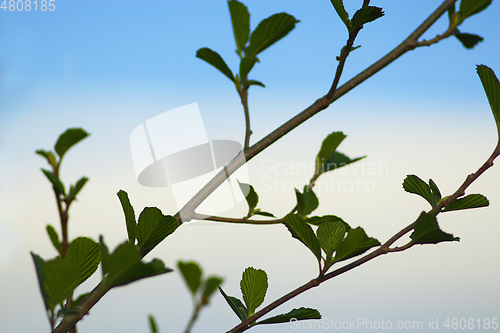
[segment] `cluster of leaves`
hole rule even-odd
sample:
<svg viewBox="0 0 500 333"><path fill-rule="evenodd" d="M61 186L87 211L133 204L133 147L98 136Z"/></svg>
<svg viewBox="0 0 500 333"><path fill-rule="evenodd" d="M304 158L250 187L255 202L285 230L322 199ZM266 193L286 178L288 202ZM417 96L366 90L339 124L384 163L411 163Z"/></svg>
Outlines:
<svg viewBox="0 0 500 333"><path fill-rule="evenodd" d="M239 299L235 297L227 295L221 287L218 287L222 295L232 310L242 322L251 317L259 306L263 303L268 287L268 281L266 271L249 267L243 272L240 286L244 303ZM320 313L315 309L300 307L302 308L294 309L287 313L274 316L251 324L252 326L266 324L286 323L293 319L300 320L321 319Z"/></svg>
<svg viewBox="0 0 500 333"><path fill-rule="evenodd" d="M453 35L460 41L465 48L471 49L475 46L480 42L483 41L483 37L475 34L466 33L462 33L457 27L462 24L465 19L482 11L488 7L492 2L492 0L461 0L458 13L454 4L448 9L449 25Z"/></svg>

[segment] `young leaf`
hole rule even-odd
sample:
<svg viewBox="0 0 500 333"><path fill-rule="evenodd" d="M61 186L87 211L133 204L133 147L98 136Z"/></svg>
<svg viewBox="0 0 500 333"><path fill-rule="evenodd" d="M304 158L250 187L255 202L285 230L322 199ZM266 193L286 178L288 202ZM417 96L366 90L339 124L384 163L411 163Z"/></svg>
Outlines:
<svg viewBox="0 0 500 333"><path fill-rule="evenodd" d="M299 240L309 248L313 253L316 257L318 261L321 260L321 250L319 242L311 227L309 226L301 216L297 214L293 215L289 214L284 219L284 223L291 233L293 237Z"/></svg>
<svg viewBox="0 0 500 333"><path fill-rule="evenodd" d="M413 242L416 244L436 244L440 242L449 241L459 241L459 238L447 233L443 232L439 227L435 216L430 215L423 211L418 218L415 223L414 233L412 235Z"/></svg>
<svg viewBox="0 0 500 333"><path fill-rule="evenodd" d="M79 304L82 301L91 293L89 292L79 295L76 299L75 298L72 302L70 306L70 309L75 309Z"/></svg>
<svg viewBox="0 0 500 333"><path fill-rule="evenodd" d="M351 30L351 25L350 23L348 14L345 9L343 5L343 0L331 0L331 2L335 9L337 13L346 26L349 31Z"/></svg>
<svg viewBox="0 0 500 333"><path fill-rule="evenodd" d="M252 33L250 37L250 43L245 53L245 57L253 58L270 46L287 35L290 31L294 29L296 23L300 22L290 15L286 13L277 13L261 21Z"/></svg>
<svg viewBox="0 0 500 333"><path fill-rule="evenodd" d="M462 0L459 7L459 11L458 14L461 22L467 18L480 12L488 7L492 2L492 0Z"/></svg>
<svg viewBox="0 0 500 333"><path fill-rule="evenodd" d="M200 267L195 262L191 262L185 263L181 261L178 261L177 265L182 275L184 280L192 294L194 296L198 290L201 284L202 271Z"/></svg>
<svg viewBox="0 0 500 333"><path fill-rule="evenodd" d="M44 150L36 150L35 153L40 155L46 158L48 162L49 158L49 152L48 152Z"/></svg>
<svg viewBox="0 0 500 333"><path fill-rule="evenodd" d="M429 179L429 186L431 193L431 197L432 201L431 203L432 207L435 207L437 203L441 200L442 197L438 187L437 186L432 179Z"/></svg>
<svg viewBox="0 0 500 333"><path fill-rule="evenodd" d="M44 284L45 286L45 272L44 270L45 262L41 257L37 255L32 252L30 252L35 265L35 267L39 284L40 291L42 295L46 309L49 310L48 296L45 289Z"/></svg>
<svg viewBox="0 0 500 333"><path fill-rule="evenodd" d="M403 187L405 191L411 193L416 194L422 197L430 203L432 207L434 207L432 199L432 195L431 190L429 185L422 180L416 175L407 175L403 183Z"/></svg>
<svg viewBox="0 0 500 333"><path fill-rule="evenodd" d="M55 192L56 192L57 195L61 195L63 196L65 195L65 191L63 183L60 181L58 177L56 177L54 173L50 171L43 169L41 169L42 171L48 179L52 184Z"/></svg>
<svg viewBox="0 0 500 333"><path fill-rule="evenodd" d="M256 323L255 325L264 324L268 324L285 323L290 322L293 320L298 321L302 320L321 319L321 314L316 309L308 308L301 307L301 308L291 310L291 311L285 314L281 314L261 321Z"/></svg>
<svg viewBox="0 0 500 333"><path fill-rule="evenodd" d="M136 224L135 213L133 208L130 202L127 192L120 190L117 194L119 198L124 213L127 230L129 241L131 244L135 244L136 236Z"/></svg>
<svg viewBox="0 0 500 333"><path fill-rule="evenodd" d="M73 145L90 135L86 131L81 128L70 128L60 135L55 145L55 150L61 160L63 156Z"/></svg>
<svg viewBox="0 0 500 333"><path fill-rule="evenodd" d="M240 77L242 80L248 76L248 74L254 66L257 61L257 59L255 58L246 57L242 59L240 63L240 70L239 68ZM257 82L259 81L254 81Z"/></svg>
<svg viewBox="0 0 500 333"><path fill-rule="evenodd" d="M262 82L255 80L247 80L243 85L242 87L245 88L251 85L255 85L260 86L264 88L265 88L265 86Z"/></svg>
<svg viewBox="0 0 500 333"><path fill-rule="evenodd" d="M205 281L203 290L202 294L201 303L203 305L209 304L209 300L212 295L218 287L222 284L223 280L224 279L215 276L211 276Z"/></svg>
<svg viewBox="0 0 500 333"><path fill-rule="evenodd" d="M82 177L82 178L78 180L74 187L72 186L74 185L70 185L70 189L68 195L68 200L73 200L77 197L76 196L83 187L88 180L88 178L84 177Z"/></svg>
<svg viewBox="0 0 500 333"><path fill-rule="evenodd" d="M255 209L255 210L252 215L259 215L268 217L272 217L274 218L277 217L273 214L268 212L262 211L259 209Z"/></svg>
<svg viewBox="0 0 500 333"><path fill-rule="evenodd" d="M200 48L196 53L196 57L200 58L213 66L221 72L232 81L235 82L235 79L233 74L221 56L216 52L210 49L205 47L206 48Z"/></svg>
<svg viewBox="0 0 500 333"><path fill-rule="evenodd" d="M336 251L339 245L343 241L346 232L346 228L344 223L340 221L335 222L327 222L323 223L318 227L317 232L317 236L321 247L325 252L327 258L332 256L333 252Z"/></svg>
<svg viewBox="0 0 500 333"><path fill-rule="evenodd" d="M484 40L481 36L474 34L464 33L460 33L458 32L453 34L462 44L465 48L470 49L474 48L478 43L483 41Z"/></svg>
<svg viewBox="0 0 500 333"><path fill-rule="evenodd" d="M487 198L480 194L471 194L461 198L457 199L448 204L442 212L466 209L483 207L489 206L489 202Z"/></svg>
<svg viewBox="0 0 500 333"><path fill-rule="evenodd" d="M249 206L248 215L249 216L253 214L258 203L259 198L252 185L244 183L241 183L238 181L239 186L241 190L244 195L248 205Z"/></svg>
<svg viewBox="0 0 500 333"><path fill-rule="evenodd" d="M487 97L492 111L497 125L497 129L500 137L500 83L494 72L488 67L484 65L477 65L477 72L480 78Z"/></svg>
<svg viewBox="0 0 500 333"><path fill-rule="evenodd" d="M137 263L123 273L116 279L114 281L113 286L121 286L136 281L140 279L151 277L162 274L168 273L173 271L172 269L165 267L164 263L159 259L153 259L150 263L145 263L141 261ZM126 245L134 246L127 242Z"/></svg>
<svg viewBox="0 0 500 333"><path fill-rule="evenodd" d="M225 293L221 287L219 287L219 290L222 295L233 311L238 317L242 322L248 317L248 312L246 308L243 304L239 299L235 297L229 296Z"/></svg>
<svg viewBox="0 0 500 333"><path fill-rule="evenodd" d="M48 224L46 228L47 232L52 243L55 249L58 251L59 255L61 255L62 250L62 246L59 240L59 237L55 229L52 225Z"/></svg>
<svg viewBox="0 0 500 333"><path fill-rule="evenodd" d="M72 261L78 266L80 274L79 275L79 284L80 284L87 280L97 269L101 260L100 259L100 248L98 243L89 238L83 237L78 237L72 241L67 251L66 255L65 260Z"/></svg>
<svg viewBox="0 0 500 333"><path fill-rule="evenodd" d="M265 297L268 286L267 278L267 274L263 270L252 268L254 267L248 267L243 273L242 278L240 282L240 286L244 301L248 310L248 316L252 316L254 313L256 308L261 305Z"/></svg>
<svg viewBox="0 0 500 333"><path fill-rule="evenodd" d="M297 199L297 211L301 216L306 216L310 214L318 207L319 203L318 199L313 190L309 186L305 185L302 194L295 188Z"/></svg>
<svg viewBox="0 0 500 333"><path fill-rule="evenodd" d="M366 158L366 155L364 156L351 159L349 157L342 153L335 151L334 153L330 155L330 156L323 165L322 170L321 168L320 173L322 173L337 169L358 161L362 159Z"/></svg>
<svg viewBox="0 0 500 333"><path fill-rule="evenodd" d="M151 315L148 316L149 320L149 321L151 333L158 333L158 330L156 322L153 316Z"/></svg>
<svg viewBox="0 0 500 333"><path fill-rule="evenodd" d="M310 224L318 226L326 222L335 222L339 221L343 223L346 227L346 231L349 231L351 228L348 223L347 224L344 220L337 216L333 215L327 215L323 216L316 216L310 217L305 220L308 224Z"/></svg>
<svg viewBox="0 0 500 333"><path fill-rule="evenodd" d="M109 251L104 241L102 234L99 238L100 249L102 266L102 274L103 278L109 273L110 265L110 256Z"/></svg>
<svg viewBox="0 0 500 333"><path fill-rule="evenodd" d="M382 8L372 6L368 6L360 9L356 12L351 20L351 30L357 27L373 21L383 16L384 16L384 11L383 13Z"/></svg>
<svg viewBox="0 0 500 333"><path fill-rule="evenodd" d="M143 254L147 253L169 235L173 233L177 227L177 223L176 219L168 215L163 215L159 209L155 207L146 207L140 214L136 230L137 244L140 248Z"/></svg>
<svg viewBox="0 0 500 333"><path fill-rule="evenodd" d="M316 158L316 166L315 170L319 171L323 169L325 163L335 151L340 144L347 136L341 132L333 132L326 137L322 143L320 150Z"/></svg>
<svg viewBox="0 0 500 333"><path fill-rule="evenodd" d="M244 49L248 41L250 33L250 15L246 6L240 2L233 0L229 0L228 3L232 24L235 39L237 47L237 53L241 56Z"/></svg>
<svg viewBox="0 0 500 333"><path fill-rule="evenodd" d="M374 238L368 237L362 228L358 227L359 228L352 229L348 231L347 236L338 246L335 257L336 262L348 259L361 254L365 252L369 249L375 246L379 246L380 242Z"/></svg>

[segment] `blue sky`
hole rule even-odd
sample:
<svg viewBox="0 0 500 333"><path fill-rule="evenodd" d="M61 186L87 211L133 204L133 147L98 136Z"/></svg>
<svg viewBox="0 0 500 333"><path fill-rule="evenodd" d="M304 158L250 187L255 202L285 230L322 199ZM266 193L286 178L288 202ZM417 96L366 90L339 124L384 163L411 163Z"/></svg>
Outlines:
<svg viewBox="0 0 500 333"><path fill-rule="evenodd" d="M46 166L34 150L49 149L67 127L83 127L92 135L73 149L62 164L62 178L69 184L86 174L90 179L71 211L70 237L85 235L97 239L101 233L112 248L126 237L121 209L115 194L120 188L128 191L137 213L145 206L157 206L170 215L176 212L169 190L143 187L136 182L128 141L132 130L152 116L197 101L209 138L243 141L244 120L240 102L230 81L209 65L195 57L196 49L207 46L220 53L234 71L238 64L226 1L56 1L54 12L0 12L0 250L0 324L3 331L46 331L48 327L29 250L48 258L56 256L44 231L47 223L58 225L51 189L39 169ZM368 155L358 167L324 177L318 214L336 214L382 241L415 219L426 203L400 189L402 181L408 173L435 180L443 192L450 193L489 156L497 138L493 118L475 70L476 64L485 64L500 73L500 36L495 26L500 8L495 1L488 10L467 20L460 30L485 37L474 50L465 50L454 37L408 53L272 146L249 164L250 178L260 196L260 207L282 217L294 203L293 186L300 187L311 177L300 166L313 161L324 137L333 131L343 131L349 135L339 149L351 157ZM498 246L500 194L494 185L500 181L500 171L493 167L471 187L470 193L484 193L491 201L490 207L441 217L442 228L462 238L460 243L416 247L405 253L386 256L307 293L281 309L282 313L299 306L317 307L325 318L340 320L363 317L372 320L445 320L452 317L493 318L500 304ZM249 94L254 143L328 91L336 65L335 57L348 36L329 1L281 0L247 0L253 30L259 21L277 12L288 12L301 21L290 34L262 54L250 77L266 84L266 88L252 87ZM314 258L281 226L265 227L221 225L197 222L180 229L152 253L172 268L178 259L199 261L208 273L225 277L225 291L239 297L239 279L244 268L251 265L269 272L267 303L315 276ZM147 332L146 314L156 315L161 331L181 331L190 313L190 299L176 272L109 292L81 324L81 331ZM384 9L386 15L362 29L355 45L363 46L349 56L341 83L345 82L397 45L438 6L439 1L371 1ZM236 319L218 295L193 332L220 331L234 326ZM447 29L445 17L423 36L428 39ZM290 326L254 328L256 332L290 332ZM350 15L362 1L344 1ZM80 289L86 291L97 283L100 272ZM242 216L245 207L239 206L227 214ZM362 184L361 189L349 190L352 184Z"/></svg>

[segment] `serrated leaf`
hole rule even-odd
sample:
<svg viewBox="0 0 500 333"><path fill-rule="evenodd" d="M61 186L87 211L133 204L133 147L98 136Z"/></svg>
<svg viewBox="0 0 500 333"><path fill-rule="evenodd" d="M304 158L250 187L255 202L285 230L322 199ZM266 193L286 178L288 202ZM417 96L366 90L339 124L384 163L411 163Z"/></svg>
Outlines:
<svg viewBox="0 0 500 333"><path fill-rule="evenodd" d="M349 31L351 27L348 14L345 9L343 5L343 0L331 0L331 2L335 9L337 13L343 22L346 26Z"/></svg>
<svg viewBox="0 0 500 333"><path fill-rule="evenodd" d="M254 58L246 57L241 60L239 69L240 77L242 80L247 77L249 73L254 66L257 60ZM257 82L259 81L254 81Z"/></svg>
<svg viewBox="0 0 500 333"><path fill-rule="evenodd" d="M439 227L435 216L430 215L425 212L422 212L419 217L416 221L414 231L412 235L413 242L416 244L436 244L440 242L449 241L458 241L459 239L450 234L443 232Z"/></svg>
<svg viewBox="0 0 500 333"><path fill-rule="evenodd" d="M213 66L221 72L232 81L235 82L235 79L233 74L221 56L216 52L210 49L205 47L206 48L200 48L196 53L196 57L200 58Z"/></svg>
<svg viewBox="0 0 500 333"><path fill-rule="evenodd" d="M336 262L348 259L361 254L365 252L369 249L375 246L379 246L380 242L374 238L368 237L362 228L358 227L357 228L349 230L345 239L338 246L335 257Z"/></svg>
<svg viewBox="0 0 500 333"><path fill-rule="evenodd" d="M41 169L42 171L48 179L52 184L55 192L56 192L57 195L61 195L63 196L65 195L65 191L63 183L59 180L59 179L53 172L43 169Z"/></svg>
<svg viewBox="0 0 500 333"><path fill-rule="evenodd" d="M104 242L104 241L102 234L99 238L100 249L101 257L102 269L102 273L103 279L109 272L109 266L110 256L108 248Z"/></svg>
<svg viewBox="0 0 500 333"><path fill-rule="evenodd" d="M281 314L264 320L257 323L254 325L265 324L288 323L293 320L295 321L306 320L317 319L321 319L321 315L318 310L310 308L301 307L301 308L291 310L291 311L285 314Z"/></svg>
<svg viewBox="0 0 500 333"><path fill-rule="evenodd" d="M407 175L403 183L404 190L410 193L416 194L422 197L430 203L432 207L434 207L432 199L432 195L431 190L429 185L422 180L416 175Z"/></svg>
<svg viewBox="0 0 500 333"><path fill-rule="evenodd" d="M151 315L148 316L150 327L150 329L151 333L158 333L158 330L156 322L153 316Z"/></svg>
<svg viewBox="0 0 500 333"><path fill-rule="evenodd" d="M58 251L59 255L63 255L61 254L62 250L62 246L59 240L59 237L55 229L52 225L48 224L46 227L46 229L52 244L53 244L54 248Z"/></svg>
<svg viewBox="0 0 500 333"><path fill-rule="evenodd" d="M477 72L480 78L487 97L492 111L496 122L497 128L499 135L500 140L500 83L493 70L485 65L477 65Z"/></svg>
<svg viewBox="0 0 500 333"><path fill-rule="evenodd" d="M63 155L74 145L85 138L90 135L86 131L81 128L70 128L60 135L55 145L55 150L58 155L62 160Z"/></svg>
<svg viewBox="0 0 500 333"><path fill-rule="evenodd" d="M32 252L30 252L34 263L37 275L40 291L41 292L44 303L46 309L49 310L48 296L46 292L44 287L45 279L45 273L44 268L45 262L41 257L37 255Z"/></svg>
<svg viewBox="0 0 500 333"><path fill-rule="evenodd" d="M296 214L293 215L289 214L284 219L284 223L291 233L293 237L299 240L309 248L313 253L319 262L321 259L321 250L319 242L311 227L310 227L300 215Z"/></svg>
<svg viewBox="0 0 500 333"><path fill-rule="evenodd" d="M177 222L175 218L169 215L163 215L159 209L155 207L146 207L140 214L136 229L136 233L137 241L143 255L147 253L169 235L175 231L177 227Z"/></svg>
<svg viewBox="0 0 500 333"><path fill-rule="evenodd" d="M232 24L235 40L237 47L238 53L240 57L248 41L250 33L250 15L246 6L240 2L233 0L227 2L228 3Z"/></svg>
<svg viewBox="0 0 500 333"><path fill-rule="evenodd" d="M125 217L126 226L129 240L130 244L135 244L136 236L136 223L135 212L133 207L130 202L127 191L120 190L117 194L119 198Z"/></svg>
<svg viewBox="0 0 500 333"><path fill-rule="evenodd" d="M362 8L357 11L356 12L351 20L351 30L357 27L373 21L385 15L382 9L383 8L371 6L367 6Z"/></svg>
<svg viewBox="0 0 500 333"><path fill-rule="evenodd" d="M113 286L122 286L141 279L156 276L174 271L172 269L165 267L164 263L159 259L154 258L151 262L147 263L141 261L132 266L132 267L118 277L114 282ZM134 246L127 242L126 245Z"/></svg>
<svg viewBox="0 0 500 333"><path fill-rule="evenodd" d="M89 238L83 237L78 237L72 241L68 248L66 255L65 260L72 261L78 266L80 274L79 275L79 284L80 284L87 280L97 269L99 265L100 261L100 247L98 243Z"/></svg>
<svg viewBox="0 0 500 333"><path fill-rule="evenodd" d="M277 217L273 214L269 212L261 211L260 209L256 209L253 213L253 215L259 215L268 217L272 217L274 218Z"/></svg>
<svg viewBox="0 0 500 333"><path fill-rule="evenodd" d="M326 222L342 222L345 226L347 231L351 229L350 225L341 218L337 216L333 215L327 215L323 216L315 216L305 219L306 223L318 226Z"/></svg>
<svg viewBox="0 0 500 333"><path fill-rule="evenodd" d="M219 290L222 295L230 307L242 322L248 317L248 312L246 308L243 304L238 298L230 296L227 295L219 285Z"/></svg>
<svg viewBox="0 0 500 333"><path fill-rule="evenodd" d="M480 194L471 194L462 198L456 199L446 206L443 212L459 210L475 208L484 207L489 206L489 202L487 198Z"/></svg>
<svg viewBox="0 0 500 333"><path fill-rule="evenodd" d="M429 179L429 190L430 188L432 202L431 203L432 207L435 207L437 203L442 199L441 194L439 189L435 183L432 179Z"/></svg>
<svg viewBox="0 0 500 333"><path fill-rule="evenodd" d="M86 177L82 177L82 178L78 180L74 187L71 184L70 189L68 195L68 199L71 200L75 199L77 195L86 183L88 180L88 178Z"/></svg>
<svg viewBox="0 0 500 333"><path fill-rule="evenodd" d="M454 35L462 44L465 48L470 49L474 48L478 43L484 41L483 37L480 36L475 34L463 33L454 33Z"/></svg>
<svg viewBox="0 0 500 333"><path fill-rule="evenodd" d="M318 199L313 190L309 186L305 185L302 194L295 188L297 199L297 211L301 216L306 216L310 214L318 207L319 203Z"/></svg>
<svg viewBox="0 0 500 333"><path fill-rule="evenodd" d="M241 183L238 181L239 186L246 200L249 207L248 214L248 216L252 215L258 203L259 199L259 198L252 185L244 183Z"/></svg>
<svg viewBox="0 0 500 333"><path fill-rule="evenodd" d="M265 88L265 86L262 82L255 80L249 80L245 81L245 82L242 87L245 88L250 86L253 85L261 86L261 87Z"/></svg>
<svg viewBox="0 0 500 333"><path fill-rule="evenodd" d="M465 19L480 12L488 7L492 2L492 0L462 0L460 3L459 10L458 14L461 22Z"/></svg>
<svg viewBox="0 0 500 333"><path fill-rule="evenodd" d="M337 249L339 245L344 239L346 231L346 228L344 223L340 221L335 222L327 222L323 223L318 227L317 232L317 236L321 247L325 252L327 258L331 257L332 255Z"/></svg>
<svg viewBox="0 0 500 333"><path fill-rule="evenodd" d="M250 37L250 43L245 53L245 57L253 58L270 46L282 38L286 36L289 32L295 28L295 24L299 22L293 16L286 13L277 13L261 21L252 33Z"/></svg>
<svg viewBox="0 0 500 333"><path fill-rule="evenodd" d="M323 141L320 150L317 155L315 163L315 170L323 170L324 164L336 150L342 141L348 136L341 132L333 132L326 137Z"/></svg>
<svg viewBox="0 0 500 333"><path fill-rule="evenodd" d="M223 280L224 279L215 276L211 276L205 281L202 294L201 303L204 304L209 304L209 300L210 298L218 287L222 284Z"/></svg>
<svg viewBox="0 0 500 333"><path fill-rule="evenodd" d="M198 264L194 262L189 262L185 263L181 261L178 261L177 265L185 282L189 289L192 295L194 296L198 290L201 284L202 271Z"/></svg>
<svg viewBox="0 0 500 333"><path fill-rule="evenodd" d="M345 154L335 151L327 160L323 165L321 172L322 173L334 170L340 168L358 161L367 157L365 156L359 157L352 159L345 155Z"/></svg>
<svg viewBox="0 0 500 333"><path fill-rule="evenodd" d="M263 270L252 268L254 267L249 267L242 273L242 278L240 282L240 286L244 301L248 310L248 316L252 316L254 313L256 308L261 305L265 297L268 286L267 278L267 274Z"/></svg>

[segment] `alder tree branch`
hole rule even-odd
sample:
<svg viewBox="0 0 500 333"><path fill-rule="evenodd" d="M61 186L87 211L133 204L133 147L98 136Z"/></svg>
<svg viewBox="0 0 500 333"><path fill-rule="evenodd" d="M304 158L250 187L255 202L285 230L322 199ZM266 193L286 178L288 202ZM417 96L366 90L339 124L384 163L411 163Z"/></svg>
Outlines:
<svg viewBox="0 0 500 333"><path fill-rule="evenodd" d="M250 117L248 105L248 87L242 89L239 93L242 105L243 105L245 117L245 136L244 147L243 149L245 150L249 148L250 141L250 137L252 133L250 125Z"/></svg>
<svg viewBox="0 0 500 333"><path fill-rule="evenodd" d="M250 224L255 224L259 225L266 224L278 224L283 223L284 219L262 220L252 220L245 217L246 218L233 218L214 216L207 215L195 213L194 212L193 219L199 220L203 220L219 222L235 223Z"/></svg>
<svg viewBox="0 0 500 333"><path fill-rule="evenodd" d="M240 167L295 128L319 112L323 110L336 100L407 52L414 49L418 46L418 40L446 11L457 0L445 0L432 14L399 45L383 57L341 86L337 88L341 73L348 53L349 47L355 41L350 38L355 38L360 28L349 35L349 39L340 57L335 78L329 91L326 95L316 101L304 110L259 141L247 149L243 151L236 157L195 195L175 216L180 226L182 222L181 216L187 220L193 219L195 209L219 186ZM66 315L52 333L64 333L85 315L111 287L100 282L75 309L76 313ZM383 246L374 252L356 261L322 277L320 282L333 277L331 274L341 274L340 270L347 271L369 260L379 251L385 252L389 250ZM297 289L294 295L280 302L281 299L274 302L274 308L291 298L311 288L307 284ZM269 311L263 312L268 306L251 317L253 322ZM241 332L250 322L245 321L246 325L240 324L230 332ZM319 278L310 282L315 286ZM363 6L367 5L369 1L365 0Z"/></svg>

